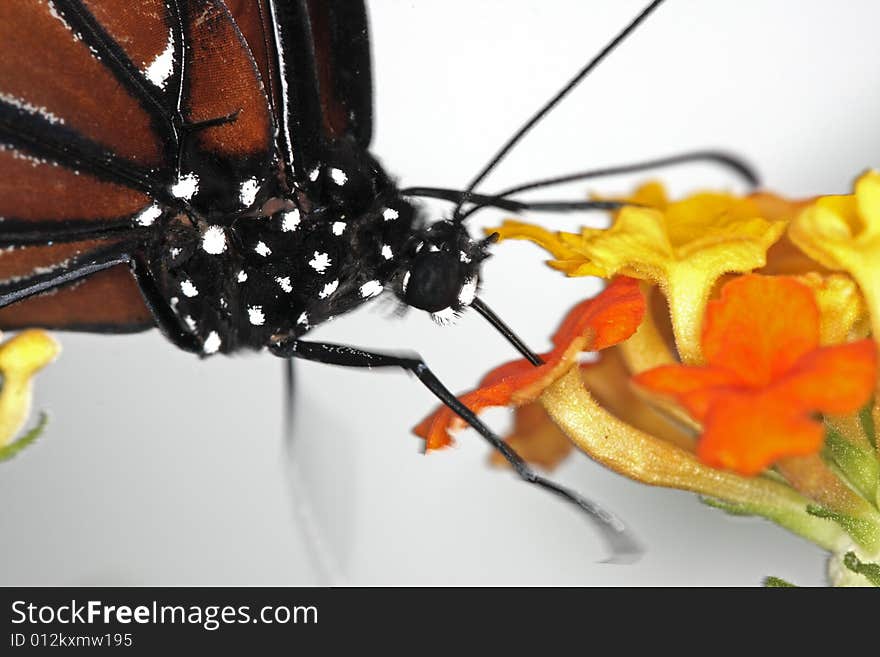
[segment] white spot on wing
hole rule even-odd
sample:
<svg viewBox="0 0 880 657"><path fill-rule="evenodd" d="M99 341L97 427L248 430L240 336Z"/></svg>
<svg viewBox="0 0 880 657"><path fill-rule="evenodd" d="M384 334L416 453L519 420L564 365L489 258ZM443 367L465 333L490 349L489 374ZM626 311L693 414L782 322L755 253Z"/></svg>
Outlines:
<svg viewBox="0 0 880 657"><path fill-rule="evenodd" d="M470 263L471 259L464 251L460 251L460 261L463 263Z"/></svg>
<svg viewBox="0 0 880 657"><path fill-rule="evenodd" d="M151 226L162 213L161 208L155 203L142 210L135 218L136 223L141 226Z"/></svg>
<svg viewBox="0 0 880 657"><path fill-rule="evenodd" d="M385 221L390 221L395 220L399 217L399 213L395 210L391 208L386 208L383 212L383 217Z"/></svg>
<svg viewBox="0 0 880 657"><path fill-rule="evenodd" d="M192 298L198 295L198 290L194 284L189 279L185 279L187 280L182 281L180 285L181 290L185 296Z"/></svg>
<svg viewBox="0 0 880 657"><path fill-rule="evenodd" d="M318 178L320 174L320 167L316 167L310 171L308 175L309 179L313 182L317 181Z"/></svg>
<svg viewBox="0 0 880 657"><path fill-rule="evenodd" d="M339 236L343 234L347 226L346 222L341 221L337 221L332 224L332 231L334 235Z"/></svg>
<svg viewBox="0 0 880 657"><path fill-rule="evenodd" d="M248 313L249 321L252 325L259 326L263 325L265 322L265 316L262 309L262 306L251 306L247 308Z"/></svg>
<svg viewBox="0 0 880 657"><path fill-rule="evenodd" d="M408 270L407 270L404 275L402 283L402 291L405 293L407 289L411 274L412 273Z"/></svg>
<svg viewBox="0 0 880 657"><path fill-rule="evenodd" d="M348 177L345 172L340 169L336 168L330 168L330 176L334 183L339 186L343 186L348 181Z"/></svg>
<svg viewBox="0 0 880 657"><path fill-rule="evenodd" d="M386 244L382 246L381 255L387 260L391 260L393 257L393 252L390 246Z"/></svg>
<svg viewBox="0 0 880 657"><path fill-rule="evenodd" d="M383 291L383 285L377 280L373 280L366 283L360 287L360 293L363 298L370 298L382 293Z"/></svg>
<svg viewBox="0 0 880 657"><path fill-rule="evenodd" d="M241 183L239 193L239 200L244 207L250 207L255 201L259 189L259 185L256 178L251 178Z"/></svg>
<svg viewBox="0 0 880 657"><path fill-rule="evenodd" d="M247 273L243 270L240 270L237 276L237 281L241 283L247 281L248 277Z"/></svg>
<svg viewBox="0 0 880 657"><path fill-rule="evenodd" d="M338 279L328 283L327 283L319 294L319 298L323 299L328 297L336 291L338 287L339 283Z"/></svg>
<svg viewBox="0 0 880 657"><path fill-rule="evenodd" d="M198 192L199 186L199 178L193 173L189 173L181 177L171 186L170 191L173 196L185 200L189 200Z"/></svg>
<svg viewBox="0 0 880 657"><path fill-rule="evenodd" d="M270 248L262 241L259 241L254 249L256 253L264 257L269 256L272 252Z"/></svg>
<svg viewBox="0 0 880 657"><path fill-rule="evenodd" d="M308 262L309 265L319 273L323 273L331 264L331 260L328 255L328 254L315 251L314 254L313 259Z"/></svg>
<svg viewBox="0 0 880 657"><path fill-rule="evenodd" d="M9 104L30 114L35 114L40 116L51 124L64 124L64 120L51 112L46 107L37 106L11 95L0 93L0 99Z"/></svg>
<svg viewBox="0 0 880 657"><path fill-rule="evenodd" d="M299 209L293 209L282 214L282 230L289 232L295 231L299 225L301 218Z"/></svg>
<svg viewBox="0 0 880 657"><path fill-rule="evenodd" d="M211 331L204 341L203 346L203 352L206 354L212 354L217 352L221 345L221 339L216 331Z"/></svg>
<svg viewBox="0 0 880 657"><path fill-rule="evenodd" d="M308 316L306 312L303 312L299 317L297 321L297 324L308 326L309 320Z"/></svg>
<svg viewBox="0 0 880 657"><path fill-rule="evenodd" d="M192 333L197 330L197 325L195 320L190 316L188 315L183 318L186 324Z"/></svg>
<svg viewBox="0 0 880 657"><path fill-rule="evenodd" d="M284 292L290 293L293 289L290 277L276 277L275 280L277 282Z"/></svg>
<svg viewBox="0 0 880 657"><path fill-rule="evenodd" d="M223 253L226 248L226 237L222 228L218 226L210 226L204 233L202 237L202 247L204 251L210 254L217 255Z"/></svg>
<svg viewBox="0 0 880 657"><path fill-rule="evenodd" d="M158 54L146 68L144 74L147 79L156 86L163 90L166 88L168 80L173 72L174 56L174 35L172 30L169 30L168 39L166 46L162 53Z"/></svg>
<svg viewBox="0 0 880 657"><path fill-rule="evenodd" d="M49 0L47 3L50 15L60 21L69 31L74 32L70 26L62 16L58 13L53 1ZM80 37L74 33L75 40L80 40Z"/></svg>

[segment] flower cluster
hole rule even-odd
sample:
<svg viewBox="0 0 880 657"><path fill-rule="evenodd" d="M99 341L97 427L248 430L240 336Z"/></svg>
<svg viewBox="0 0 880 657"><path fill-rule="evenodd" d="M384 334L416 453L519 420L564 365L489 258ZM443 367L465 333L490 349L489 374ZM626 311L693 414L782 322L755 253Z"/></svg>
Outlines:
<svg viewBox="0 0 880 657"><path fill-rule="evenodd" d="M492 405L517 407L514 433L508 439L527 460L552 468L576 446L611 469L644 483L694 491L727 511L762 515L832 551L830 574L834 584L876 584L880 556L880 461L874 426L879 423L877 345L880 336L880 173L870 171L857 180L853 194L792 201L765 192L741 196L704 192L673 202L657 182L641 186L612 217L610 228L554 233L530 224L508 221L495 230L502 239L528 239L552 254L548 264L570 277L597 276L610 280L601 294L576 306L564 320L540 368L519 360L493 370L476 389L460 398L476 411ZM443 447L462 424L442 409L415 428L430 448ZM600 352L597 362L578 365L579 352Z"/></svg>

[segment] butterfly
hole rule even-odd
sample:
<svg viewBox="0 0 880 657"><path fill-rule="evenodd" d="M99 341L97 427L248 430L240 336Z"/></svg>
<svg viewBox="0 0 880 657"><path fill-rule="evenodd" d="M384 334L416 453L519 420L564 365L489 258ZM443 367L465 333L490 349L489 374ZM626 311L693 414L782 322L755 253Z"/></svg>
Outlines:
<svg viewBox="0 0 880 657"><path fill-rule="evenodd" d="M750 175L738 161L715 153L696 153L609 170L586 172L529 183L490 196L475 189L525 135L662 3L652 2L510 138L462 191L427 187L400 189L370 149L373 127L370 46L365 5L352 0L148 0L125 4L94 0L31 0L0 5L0 242L0 328L30 327L115 333L158 328L176 347L203 357L264 349L278 356L360 368L391 367L407 369L508 459L519 476L579 506L594 520L619 553L638 549L621 521L591 501L539 475L452 394L421 358L307 340L308 331L385 293L444 322L473 307L531 362L540 360L478 296L481 267L493 240L470 236L465 219L483 206L520 210L569 211L620 207L616 202L585 201L528 203L514 198L521 191L594 176L696 159L713 159ZM450 217L431 221L412 200L419 197L442 198L455 204Z"/></svg>

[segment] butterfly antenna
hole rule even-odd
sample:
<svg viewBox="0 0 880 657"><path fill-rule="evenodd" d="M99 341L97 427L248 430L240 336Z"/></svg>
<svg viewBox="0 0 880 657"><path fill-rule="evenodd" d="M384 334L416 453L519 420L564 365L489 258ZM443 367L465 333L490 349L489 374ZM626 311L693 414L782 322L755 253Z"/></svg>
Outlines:
<svg viewBox="0 0 880 657"><path fill-rule="evenodd" d="M533 365L537 367L545 363L543 359L529 348L519 336L508 326L479 298L475 298L471 305L483 317L525 358Z"/></svg>
<svg viewBox="0 0 880 657"><path fill-rule="evenodd" d="M493 195L492 203L483 203L476 199L479 195L471 195L470 201L477 204L460 215L463 221L478 210L487 207L498 207L498 200L528 191L596 178L636 173L647 170L697 162L706 162L720 165L739 175L752 190L760 186L760 179L755 169L742 159L732 154L721 151L703 150L689 152L638 162L600 168L526 182L503 190Z"/></svg>
<svg viewBox="0 0 880 657"><path fill-rule="evenodd" d="M460 222L462 206L468 201L470 194L522 139L527 133L553 109L581 82L619 45L656 9L661 5L664 0L654 0L592 59L553 97L546 103L524 124L516 131L468 185L464 196L453 213L453 222Z"/></svg>

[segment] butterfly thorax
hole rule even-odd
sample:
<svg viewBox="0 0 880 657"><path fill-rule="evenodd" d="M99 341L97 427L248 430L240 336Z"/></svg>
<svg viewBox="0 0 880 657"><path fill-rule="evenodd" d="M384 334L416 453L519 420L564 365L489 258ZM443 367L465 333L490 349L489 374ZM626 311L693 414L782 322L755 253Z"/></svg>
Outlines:
<svg viewBox="0 0 880 657"><path fill-rule="evenodd" d="M390 284L398 268L399 259L421 222L414 208L402 198L376 162L370 157L355 160L345 157L313 166L291 191L273 177L250 186L237 214L178 213L161 218L166 224L148 250L148 270L171 317L205 354L228 353L244 348L260 349L280 337L296 336L379 295Z"/></svg>

